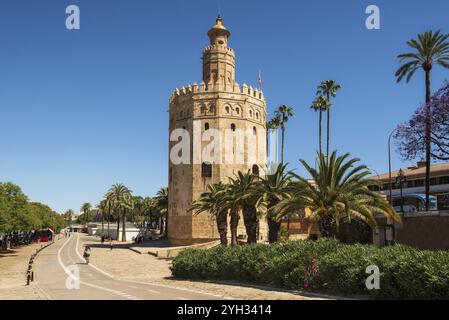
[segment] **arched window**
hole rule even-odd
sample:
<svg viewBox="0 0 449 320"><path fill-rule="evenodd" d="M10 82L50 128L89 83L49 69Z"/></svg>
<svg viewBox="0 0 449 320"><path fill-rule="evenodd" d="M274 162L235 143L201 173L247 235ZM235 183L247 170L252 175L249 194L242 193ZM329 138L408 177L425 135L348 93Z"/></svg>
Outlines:
<svg viewBox="0 0 449 320"><path fill-rule="evenodd" d="M249 117L252 118L253 117L253 113L252 110L249 110Z"/></svg>
<svg viewBox="0 0 449 320"><path fill-rule="evenodd" d="M214 106L210 106L209 111L212 115L213 114L215 113L215 107Z"/></svg>
<svg viewBox="0 0 449 320"><path fill-rule="evenodd" d="M210 127L209 123L205 123L205 128L204 126L205 130L206 131L210 129Z"/></svg>
<svg viewBox="0 0 449 320"><path fill-rule="evenodd" d="M235 124L231 124L231 129L234 133L236 130L236 125Z"/></svg>
<svg viewBox="0 0 449 320"><path fill-rule="evenodd" d="M257 130L255 126L253 128L253 135L257 135Z"/></svg>
<svg viewBox="0 0 449 320"><path fill-rule="evenodd" d="M256 120L259 120L259 112L256 112Z"/></svg>
<svg viewBox="0 0 449 320"><path fill-rule="evenodd" d="M240 113L240 109L237 107L235 110L236 114L239 115Z"/></svg>
<svg viewBox="0 0 449 320"><path fill-rule="evenodd" d="M205 114L206 111L206 107L205 106L201 106L200 110L201 114Z"/></svg>
<svg viewBox="0 0 449 320"><path fill-rule="evenodd" d="M229 106L226 106L225 109L226 114L229 114L230 113L230 109Z"/></svg>
<svg viewBox="0 0 449 320"><path fill-rule="evenodd" d="M252 166L252 174L256 176L259 176L259 166L255 164L255 165Z"/></svg>
<svg viewBox="0 0 449 320"><path fill-rule="evenodd" d="M211 178L212 176L212 165L209 163L204 162L202 165L201 172L202 178Z"/></svg>

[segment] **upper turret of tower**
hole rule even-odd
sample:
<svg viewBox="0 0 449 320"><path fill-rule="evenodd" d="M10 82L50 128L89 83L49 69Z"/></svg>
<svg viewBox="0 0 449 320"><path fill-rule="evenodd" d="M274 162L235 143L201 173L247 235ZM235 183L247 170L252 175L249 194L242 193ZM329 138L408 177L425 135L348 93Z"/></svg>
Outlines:
<svg viewBox="0 0 449 320"><path fill-rule="evenodd" d="M209 30L208 35L209 36L211 45L227 46L227 43L229 38L231 34L223 24L223 22L221 16L219 15L216 20L216 24Z"/></svg>

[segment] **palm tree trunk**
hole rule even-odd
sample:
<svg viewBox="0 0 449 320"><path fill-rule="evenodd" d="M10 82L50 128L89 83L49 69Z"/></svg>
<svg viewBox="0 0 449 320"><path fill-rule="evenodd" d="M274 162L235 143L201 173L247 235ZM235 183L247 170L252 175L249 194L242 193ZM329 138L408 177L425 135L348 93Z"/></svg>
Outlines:
<svg viewBox="0 0 449 320"><path fill-rule="evenodd" d="M101 212L102 218L102 236L104 236L104 212L103 211Z"/></svg>
<svg viewBox="0 0 449 320"><path fill-rule="evenodd" d="M330 146L330 108L331 110L330 101L330 94L328 91L327 96L327 158L329 158Z"/></svg>
<svg viewBox="0 0 449 320"><path fill-rule="evenodd" d="M322 153L322 111L320 107L319 114L319 150L320 156Z"/></svg>
<svg viewBox="0 0 449 320"><path fill-rule="evenodd" d="M219 212L216 216L216 220L218 231L219 232L221 245L227 246L228 243L227 238L227 226L228 228L227 221L227 211L221 211L223 212Z"/></svg>
<svg viewBox="0 0 449 320"><path fill-rule="evenodd" d="M269 235L269 243L277 243L279 239L280 232L281 222L275 221L272 217L268 217L268 221Z"/></svg>
<svg viewBox="0 0 449 320"><path fill-rule="evenodd" d="M237 230L240 216L239 218L239 216L238 211L234 210L231 210L230 228L231 230L231 246L235 246L238 244L237 241Z"/></svg>
<svg viewBox="0 0 449 320"><path fill-rule="evenodd" d="M107 221L108 231L108 239L110 239L110 210L108 210L108 217Z"/></svg>
<svg viewBox="0 0 449 320"><path fill-rule="evenodd" d="M122 217L122 242L126 242L126 210L123 210Z"/></svg>
<svg viewBox="0 0 449 320"><path fill-rule="evenodd" d="M284 145L285 133L285 129L284 124L281 128L282 133L281 146L281 164L285 163L284 162Z"/></svg>
<svg viewBox="0 0 449 320"><path fill-rule="evenodd" d="M430 70L426 70L426 126L425 130L426 156L426 173L425 182L426 204L426 211L430 211L430 178L431 156L431 102L431 98L430 75Z"/></svg>
<svg viewBox="0 0 449 320"><path fill-rule="evenodd" d="M252 244L257 243L257 214L256 210L254 206L244 206L243 211L243 215L245 227L247 235L247 242L248 244Z"/></svg>
<svg viewBox="0 0 449 320"><path fill-rule="evenodd" d="M337 229L335 220L333 216L327 215L322 217L321 217L319 221L319 226L321 234L322 237L329 238L334 238L334 240L337 236Z"/></svg>
<svg viewBox="0 0 449 320"><path fill-rule="evenodd" d="M117 218L117 239L115 240L119 241L120 229L120 212L118 209Z"/></svg>

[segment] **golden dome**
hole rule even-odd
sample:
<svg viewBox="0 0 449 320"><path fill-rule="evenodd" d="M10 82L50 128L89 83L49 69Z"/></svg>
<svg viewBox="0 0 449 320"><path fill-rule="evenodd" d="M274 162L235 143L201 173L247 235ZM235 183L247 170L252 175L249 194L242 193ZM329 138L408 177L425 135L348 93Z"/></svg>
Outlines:
<svg viewBox="0 0 449 320"><path fill-rule="evenodd" d="M223 24L221 16L219 15L216 20L216 23L208 33L209 37L213 36L214 35L224 34L228 37L230 36L230 32L227 29Z"/></svg>

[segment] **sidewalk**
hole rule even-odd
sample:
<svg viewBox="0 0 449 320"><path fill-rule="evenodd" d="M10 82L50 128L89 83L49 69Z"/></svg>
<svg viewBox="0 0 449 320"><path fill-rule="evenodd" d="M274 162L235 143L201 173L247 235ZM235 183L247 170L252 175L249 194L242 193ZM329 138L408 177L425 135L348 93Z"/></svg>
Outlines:
<svg viewBox="0 0 449 320"><path fill-rule="evenodd" d="M121 246L117 245L112 251L108 246L102 246L98 238L85 236L81 236L80 241L80 251L83 245L88 244L92 245L91 263L106 272L118 279L149 283L175 287L179 287L232 297L237 299L254 300L298 300L321 299L321 298L301 296L302 295L280 290L268 288L259 288L237 284L224 284L183 280L176 280L171 278L171 272L169 268L172 260L164 259L159 259L149 254L138 254L128 249L126 245Z"/></svg>
<svg viewBox="0 0 449 320"><path fill-rule="evenodd" d="M26 272L28 267L28 263L31 255L44 244L34 244L14 249L7 253L0 253L0 300L40 300L45 298L41 292L35 286L26 286Z"/></svg>

